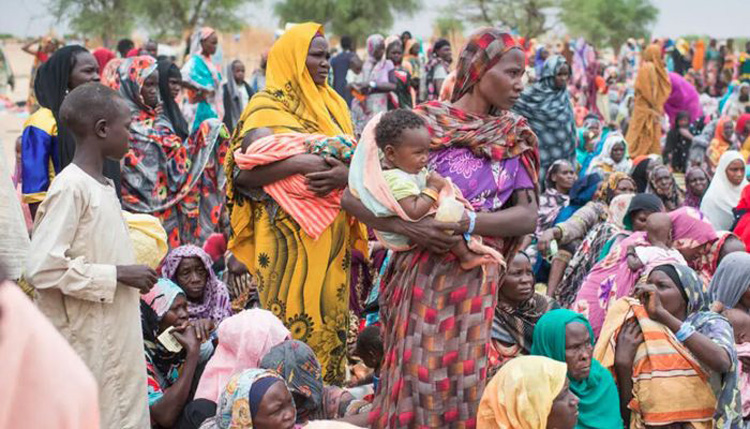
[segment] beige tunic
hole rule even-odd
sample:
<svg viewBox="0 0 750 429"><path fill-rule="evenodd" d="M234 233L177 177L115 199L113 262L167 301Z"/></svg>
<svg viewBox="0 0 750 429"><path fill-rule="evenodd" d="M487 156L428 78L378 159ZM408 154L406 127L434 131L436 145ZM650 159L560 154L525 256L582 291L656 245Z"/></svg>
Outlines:
<svg viewBox="0 0 750 429"><path fill-rule="evenodd" d="M54 180L38 210L27 265L27 279L38 290L38 306L79 354L97 379L99 390L100 412L103 429L149 428L149 421L142 333L140 324L139 293L136 289L119 284L116 280L116 265L134 264L135 259L126 224L113 186L100 183L74 164L70 164Z"/></svg>

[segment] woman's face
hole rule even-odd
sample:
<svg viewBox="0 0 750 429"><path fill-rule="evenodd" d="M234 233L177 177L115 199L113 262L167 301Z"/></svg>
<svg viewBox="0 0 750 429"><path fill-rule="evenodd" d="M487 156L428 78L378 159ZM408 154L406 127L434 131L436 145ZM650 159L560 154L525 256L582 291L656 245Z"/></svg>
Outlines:
<svg viewBox="0 0 750 429"><path fill-rule="evenodd" d="M685 302L680 289L681 286L676 285L668 275L661 271L656 270L651 272L648 278L648 282L656 287L662 306L672 315L681 319L686 316L687 303Z"/></svg>
<svg viewBox="0 0 750 429"><path fill-rule="evenodd" d="M207 38L201 42L202 49L204 54L208 56L212 56L216 53L218 46L218 37L216 33L213 33Z"/></svg>
<svg viewBox="0 0 750 429"><path fill-rule="evenodd" d="M636 190L636 186L632 179L623 179L618 182L612 196L613 198L620 195L627 194L634 194Z"/></svg>
<svg viewBox="0 0 750 429"><path fill-rule="evenodd" d="M577 177L576 173L572 165L564 161L557 170L552 179L555 184L555 188L562 193L567 194L573 186Z"/></svg>
<svg viewBox="0 0 750 429"><path fill-rule="evenodd" d="M280 380L269 387L262 399L260 405L256 414L253 418L253 426L259 429L293 429L295 425L295 418L296 414L293 399L283 381Z"/></svg>
<svg viewBox="0 0 750 429"><path fill-rule="evenodd" d="M394 65L397 66L401 65L403 57L403 49L400 42L394 42L389 47L387 55L387 59L391 60Z"/></svg>
<svg viewBox="0 0 750 429"><path fill-rule="evenodd" d="M452 50L450 45L445 45L440 48L436 53L437 56L446 62L451 63L452 61Z"/></svg>
<svg viewBox="0 0 750 429"><path fill-rule="evenodd" d="M188 298L192 301L198 301L202 300L204 290L208 280L208 272L202 260L196 256L192 256L183 258L178 267L176 273L176 279L174 279L185 292Z"/></svg>
<svg viewBox="0 0 750 429"><path fill-rule="evenodd" d="M156 108L159 103L158 90L159 92L159 80L158 82L159 75L155 70L151 75L146 78L141 88L140 93L145 105L152 108Z"/></svg>
<svg viewBox="0 0 750 429"><path fill-rule="evenodd" d="M311 41L306 60L306 66L315 84L321 86L326 84L328 77L330 66L328 58L328 43L324 36L316 36Z"/></svg>
<svg viewBox="0 0 750 429"><path fill-rule="evenodd" d="M703 253L705 249L710 243L705 243L705 244L692 248L682 248L676 249L681 253L684 258L689 264L692 263L700 257Z"/></svg>
<svg viewBox="0 0 750 429"><path fill-rule="evenodd" d="M475 88L479 93L480 97L484 99L491 105L500 110L510 110L519 98L523 88L522 78L525 71L525 58L522 50L518 49L511 49L490 69L484 74Z"/></svg>
<svg viewBox="0 0 750 429"><path fill-rule="evenodd" d="M568 324L565 331L566 339L566 349L565 354L569 377L577 381L584 380L588 378L590 371L593 352L593 348L589 331L587 327L581 323L574 322Z"/></svg>
<svg viewBox="0 0 750 429"><path fill-rule="evenodd" d="M420 51L420 44L418 43L414 43L411 47L409 53L414 56L418 56Z"/></svg>
<svg viewBox="0 0 750 429"><path fill-rule="evenodd" d="M70 73L68 83L68 89L72 90L83 84L91 82L100 82L99 66L94 56L87 51L75 54L75 60Z"/></svg>
<svg viewBox="0 0 750 429"><path fill-rule="evenodd" d="M525 302L533 296L534 292L534 280L532 266L529 258L524 255L519 253L514 258L508 268L508 270L499 292L501 299L513 305L519 305Z"/></svg>
<svg viewBox="0 0 750 429"><path fill-rule="evenodd" d="M731 139L734 133L734 125L733 121L729 120L724 123L722 131L722 136L723 134L724 139L729 140Z"/></svg>
<svg viewBox="0 0 750 429"><path fill-rule="evenodd" d="M567 85L570 78L570 68L566 62L559 68L555 76L555 88L560 90L565 89Z"/></svg>
<svg viewBox="0 0 750 429"><path fill-rule="evenodd" d="M677 122L678 128L687 128L689 125L689 117L687 116L680 116L680 117Z"/></svg>
<svg viewBox="0 0 750 429"><path fill-rule="evenodd" d="M548 417L546 427L552 429L573 429L576 425L578 418L578 409L579 399L573 394L569 388L569 382L567 379L565 384L559 395L554 400Z"/></svg>
<svg viewBox="0 0 750 429"><path fill-rule="evenodd" d="M168 82L170 93L173 99L176 99L179 95L181 91L182 87L182 81L181 77L169 77Z"/></svg>
<svg viewBox="0 0 750 429"><path fill-rule="evenodd" d="M661 167L654 171L653 183L656 189L657 194L662 195L667 194L671 191L672 179L669 169Z"/></svg>
<svg viewBox="0 0 750 429"><path fill-rule="evenodd" d="M612 148L611 153L610 151L610 156L615 163L618 163L622 161L624 157L625 153L625 145L622 143L616 143Z"/></svg>
<svg viewBox="0 0 750 429"><path fill-rule="evenodd" d="M726 171L725 169L727 178L732 185L737 186L741 185L743 178L745 174L745 167L744 163L740 160L734 160L727 166Z"/></svg>
<svg viewBox="0 0 750 429"><path fill-rule="evenodd" d="M697 196L702 196L706 190L708 186L708 178L706 174L703 170L697 170L687 178L687 185L693 194Z"/></svg>
<svg viewBox="0 0 750 429"><path fill-rule="evenodd" d="M385 52L385 45L383 41L376 46L374 48L373 52L373 56L376 61L380 61L382 58Z"/></svg>
<svg viewBox="0 0 750 429"><path fill-rule="evenodd" d="M187 300L184 295L180 294L174 300L170 308L163 316L159 324L159 332L162 332L171 326L179 326L189 321L188 304Z"/></svg>
<svg viewBox="0 0 750 429"><path fill-rule="evenodd" d="M631 213L630 215L633 231L645 231L646 227L646 223L648 218L651 213L645 210L638 210Z"/></svg>

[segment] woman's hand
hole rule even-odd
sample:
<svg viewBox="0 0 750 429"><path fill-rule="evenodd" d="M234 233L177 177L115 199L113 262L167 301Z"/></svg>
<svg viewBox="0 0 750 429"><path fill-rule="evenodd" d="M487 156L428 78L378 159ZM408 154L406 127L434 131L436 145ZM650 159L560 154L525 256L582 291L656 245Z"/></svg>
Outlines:
<svg viewBox="0 0 750 429"><path fill-rule="evenodd" d="M322 158L328 168L321 171L312 172L305 175L308 180L308 189L320 196L324 196L336 189L342 189L347 186L349 169L345 164L337 159L330 157Z"/></svg>
<svg viewBox="0 0 750 429"><path fill-rule="evenodd" d="M177 327L171 332L175 339L184 347L188 354L195 354L199 353L201 343L198 338L194 327L190 325L182 325L184 326Z"/></svg>
<svg viewBox="0 0 750 429"><path fill-rule="evenodd" d="M194 327L197 338L200 342L204 342L209 339L212 331L214 330L215 326L213 321L209 319L200 319L195 321L191 322L192 326Z"/></svg>
<svg viewBox="0 0 750 429"><path fill-rule="evenodd" d="M460 230L461 226L456 223L446 223L437 221L431 217L427 217L417 222L404 222L402 234L407 236L413 242L419 246L424 248L432 253L442 254L447 252L464 238L459 235L453 235L449 233Z"/></svg>
<svg viewBox="0 0 750 429"><path fill-rule="evenodd" d="M632 365L639 345L644 341L644 337L637 320L633 318L625 322L618 335L616 340L615 359L615 365Z"/></svg>
<svg viewBox="0 0 750 429"><path fill-rule="evenodd" d="M542 233L538 239L537 244L537 249L540 255L545 256L549 248L551 241L555 240L555 232L556 228L554 227L541 232Z"/></svg>
<svg viewBox="0 0 750 429"><path fill-rule="evenodd" d="M652 320L660 323L664 323L664 317L667 312L664 308L660 300L660 298L655 285L651 284L641 284L635 287L634 295L643 305L647 313Z"/></svg>

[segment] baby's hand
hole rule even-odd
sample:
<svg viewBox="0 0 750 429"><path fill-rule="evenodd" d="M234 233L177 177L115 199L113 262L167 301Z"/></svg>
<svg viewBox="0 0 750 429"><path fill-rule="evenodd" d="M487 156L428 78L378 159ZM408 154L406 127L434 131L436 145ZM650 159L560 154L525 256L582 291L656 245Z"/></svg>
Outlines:
<svg viewBox="0 0 750 429"><path fill-rule="evenodd" d="M446 179L436 172L430 172L426 179L427 186L433 188L437 190L441 190L447 183Z"/></svg>

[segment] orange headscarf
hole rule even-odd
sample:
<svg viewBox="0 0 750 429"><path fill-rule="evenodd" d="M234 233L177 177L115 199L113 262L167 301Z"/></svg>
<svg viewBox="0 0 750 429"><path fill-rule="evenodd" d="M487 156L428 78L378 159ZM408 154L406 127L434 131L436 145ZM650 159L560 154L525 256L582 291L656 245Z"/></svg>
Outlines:
<svg viewBox="0 0 750 429"><path fill-rule="evenodd" d="M694 45L694 51L693 55L692 68L696 71L700 71L703 69L705 53L705 43L701 40L697 40Z"/></svg>

